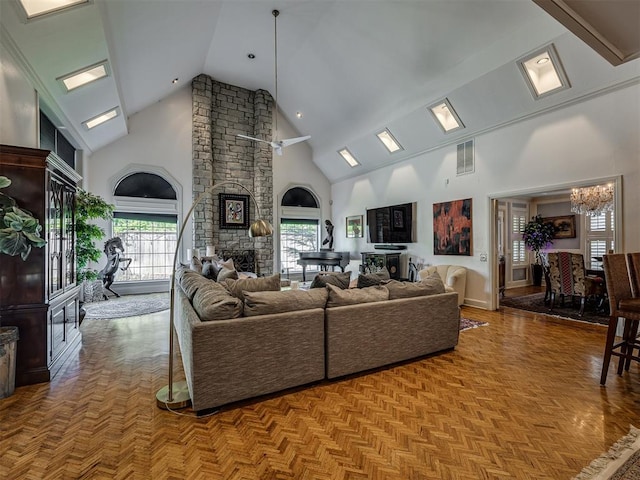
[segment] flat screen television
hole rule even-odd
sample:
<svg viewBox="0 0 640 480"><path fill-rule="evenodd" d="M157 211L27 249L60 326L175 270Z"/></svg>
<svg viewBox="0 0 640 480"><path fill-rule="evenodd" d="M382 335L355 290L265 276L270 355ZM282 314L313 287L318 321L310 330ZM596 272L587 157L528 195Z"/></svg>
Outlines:
<svg viewBox="0 0 640 480"><path fill-rule="evenodd" d="M414 243L417 241L416 234L416 225L417 221L416 210L416 202L408 203L377 208L371 209L367 209L367 239L369 243L383 243L387 244L396 243Z"/></svg>

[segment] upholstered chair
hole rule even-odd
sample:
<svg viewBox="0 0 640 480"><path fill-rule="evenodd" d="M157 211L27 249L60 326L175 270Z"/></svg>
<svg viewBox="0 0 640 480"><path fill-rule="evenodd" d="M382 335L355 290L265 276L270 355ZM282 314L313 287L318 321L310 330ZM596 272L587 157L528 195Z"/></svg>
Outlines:
<svg viewBox="0 0 640 480"><path fill-rule="evenodd" d="M606 382L611 356L618 356L619 360L617 374L622 374L623 369L628 371L632 360L640 362L640 356L634 356L634 349L640 349L640 342L637 338L640 315L640 298L632 296L632 272L637 272L633 264L627 265L628 260L626 254L604 254L603 263L610 309L610 314L600 382L603 386ZM619 318L622 318L624 323L623 328L622 339L616 343L616 332ZM632 263L636 259L630 255L629 259Z"/></svg>
<svg viewBox="0 0 640 480"><path fill-rule="evenodd" d="M445 286L445 291L450 292L457 292L458 296L458 305L462 305L464 302L466 287L467 268L456 265L436 265L434 266L430 266L418 272L418 279L426 279L432 272L437 271Z"/></svg>
<svg viewBox="0 0 640 480"><path fill-rule="evenodd" d="M564 299L568 296L573 301L574 297L580 298L580 306L579 315L583 315L587 297L597 294L602 283L602 279L595 277L590 277L586 275L584 263L584 258L582 254L566 252L552 252L547 255L548 260L550 291L550 310L553 310L557 297L560 296L561 301L564 305Z"/></svg>

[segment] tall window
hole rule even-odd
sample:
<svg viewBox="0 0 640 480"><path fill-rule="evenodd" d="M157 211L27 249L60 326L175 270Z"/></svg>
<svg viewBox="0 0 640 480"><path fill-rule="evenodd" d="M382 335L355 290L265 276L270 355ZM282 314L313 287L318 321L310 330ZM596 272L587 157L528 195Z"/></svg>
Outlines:
<svg viewBox="0 0 640 480"><path fill-rule="evenodd" d="M124 257L132 259L128 269L118 275L118 280L125 281L161 280L170 278L177 237L177 219L175 215L150 215L135 213L115 212L113 220L113 235L121 238L125 247Z"/></svg>
<svg viewBox="0 0 640 480"><path fill-rule="evenodd" d="M320 209L314 195L307 188L295 187L288 190L283 197L280 210L280 262L281 272L288 274L302 271L302 267L297 262L300 252L319 251L320 235Z"/></svg>
<svg viewBox="0 0 640 480"><path fill-rule="evenodd" d="M611 250L614 250L614 212L609 211L597 216L585 216L586 226L586 268L597 269L602 269L602 262L592 257L601 257L606 254Z"/></svg>
<svg viewBox="0 0 640 480"><path fill-rule="evenodd" d="M285 273L302 272L302 267L297 262L300 252L319 251L319 220L303 219L281 219L280 228L281 262L281 268Z"/></svg>
<svg viewBox="0 0 640 480"><path fill-rule="evenodd" d="M113 236L121 237L125 248L124 257L132 260L127 270L119 273L117 277L119 281L143 281L164 280L170 278L178 232L176 209L177 205L175 189L161 175L145 172L138 172L127 176L120 181L115 189L114 195L117 207L112 224Z"/></svg>

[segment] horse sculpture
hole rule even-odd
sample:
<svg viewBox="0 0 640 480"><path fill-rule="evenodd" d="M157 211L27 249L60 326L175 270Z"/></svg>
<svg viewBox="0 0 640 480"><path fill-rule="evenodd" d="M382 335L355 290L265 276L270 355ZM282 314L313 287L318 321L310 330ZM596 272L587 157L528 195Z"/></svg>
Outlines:
<svg viewBox="0 0 640 480"><path fill-rule="evenodd" d="M114 237L104 242L104 252L107 257L107 263L103 269L98 273L98 277L102 279L103 283L103 296L105 300L109 298L104 291L112 292L117 298L121 296L110 288L114 281L119 267L122 271L126 271L132 260L131 258L126 258L122 257L125 249L122 241L120 237Z"/></svg>

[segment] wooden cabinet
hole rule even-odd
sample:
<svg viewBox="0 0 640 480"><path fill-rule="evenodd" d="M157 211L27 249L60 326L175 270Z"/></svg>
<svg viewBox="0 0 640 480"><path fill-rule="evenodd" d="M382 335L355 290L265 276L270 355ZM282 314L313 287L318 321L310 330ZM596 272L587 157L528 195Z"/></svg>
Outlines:
<svg viewBox="0 0 640 480"><path fill-rule="evenodd" d="M401 253L387 253L365 252L361 253L362 258L361 271L364 273L373 273L382 270L385 266L389 272L391 278L398 280L402 278L401 271Z"/></svg>
<svg viewBox="0 0 640 480"><path fill-rule="evenodd" d="M30 211L40 222L43 227L42 237L48 242L44 248L34 248L25 262L18 256L0 255L0 324L6 326L18 326L19 338L17 345L16 386L49 381L57 371L80 340L79 323L79 287L76 282L75 199L76 186L81 177L54 154L46 150L0 145L0 174L9 178L13 183L2 191L15 199L20 207Z"/></svg>

